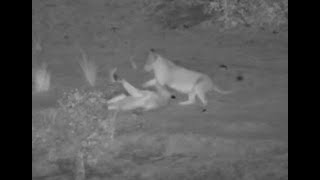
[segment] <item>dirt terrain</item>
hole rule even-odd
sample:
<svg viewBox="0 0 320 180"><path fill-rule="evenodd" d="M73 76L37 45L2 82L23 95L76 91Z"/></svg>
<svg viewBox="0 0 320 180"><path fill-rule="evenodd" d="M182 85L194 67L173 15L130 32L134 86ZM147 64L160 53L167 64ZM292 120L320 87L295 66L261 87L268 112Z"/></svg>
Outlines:
<svg viewBox="0 0 320 180"><path fill-rule="evenodd" d="M51 1L33 1L33 8L48 17L53 12L59 17L53 21L58 25L38 25L33 20L33 68L46 61L52 76L51 90L46 93L32 93L32 113L58 108L57 101L63 93L74 88L83 89L89 88L78 65L80 54L77 45L81 46L87 53L89 58L98 64L98 81L96 89L104 90L109 81L109 70L117 66L120 75L140 89L142 83L151 78L151 74L144 72L142 68L150 48L155 48L164 56L185 67L209 74L221 89L232 90L233 94L223 95L213 92L208 95L209 103L206 112L201 112L200 103L188 106L179 106L178 102L186 100L187 96L173 91L177 97L166 107L141 114L119 113L116 122L118 128L115 139L118 144L113 147L118 152L98 168L86 167L86 179L216 179L263 179L267 180L288 178L288 32L274 32L255 28L241 27L222 31L217 27L206 27L198 26L188 29L173 30L160 28L155 24L139 16L132 9L132 4L101 5L102 1L95 0L88 4L71 1ZM37 166L37 160L33 161L33 179L74 179L68 168L61 168L61 163L57 171L49 167L44 170ZM36 38L41 39L42 52L35 52ZM137 65L138 69L134 70L129 62L130 57ZM62 12L60 7L71 8ZM33 159L38 154L33 151ZM73 22L85 22L80 25ZM71 12L78 16L70 16Z"/></svg>

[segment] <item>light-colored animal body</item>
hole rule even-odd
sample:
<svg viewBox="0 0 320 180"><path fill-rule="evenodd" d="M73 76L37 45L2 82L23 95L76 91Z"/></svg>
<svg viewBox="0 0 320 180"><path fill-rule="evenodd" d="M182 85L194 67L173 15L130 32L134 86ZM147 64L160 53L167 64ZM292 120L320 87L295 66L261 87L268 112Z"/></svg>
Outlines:
<svg viewBox="0 0 320 180"><path fill-rule="evenodd" d="M166 88L159 85L159 84L154 87L156 87L156 91L145 90L141 90L136 88L128 82L125 80L116 80L121 83L125 90L128 92L129 96L125 95L126 94L121 94L107 101L109 110L113 110L128 111L140 108L142 108L143 111L147 111L159 108L164 106L168 104L171 95Z"/></svg>
<svg viewBox="0 0 320 180"><path fill-rule="evenodd" d="M154 78L150 80L143 84L143 87L153 86L158 83L162 86L167 86L181 93L188 94L188 100L178 103L181 105L187 105L195 103L196 96L202 103L205 107L208 103L206 96L206 93L212 90L214 90L222 94L227 94L231 91L225 91L221 90L214 84L209 76L205 74L184 68L175 64L171 61L163 57L158 54L152 49L149 53L147 61L144 67L145 71L149 72L153 72Z"/></svg>

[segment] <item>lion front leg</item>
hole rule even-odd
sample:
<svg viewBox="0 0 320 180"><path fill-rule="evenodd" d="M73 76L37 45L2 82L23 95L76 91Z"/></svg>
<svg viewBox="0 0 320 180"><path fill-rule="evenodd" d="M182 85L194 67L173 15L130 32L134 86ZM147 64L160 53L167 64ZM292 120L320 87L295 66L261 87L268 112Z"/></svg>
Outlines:
<svg viewBox="0 0 320 180"><path fill-rule="evenodd" d="M126 80L122 80L122 84L123 86L130 95L134 97L139 97L143 96L143 93L141 92L142 91L136 88L128 82Z"/></svg>
<svg viewBox="0 0 320 180"><path fill-rule="evenodd" d="M127 96L125 94L121 94L117 96L112 98L113 99L108 100L107 103L107 104L111 104L116 103L126 98Z"/></svg>
<svg viewBox="0 0 320 180"><path fill-rule="evenodd" d="M152 79L148 81L143 84L142 87L147 88L145 87L155 86L157 82L157 80L156 79Z"/></svg>

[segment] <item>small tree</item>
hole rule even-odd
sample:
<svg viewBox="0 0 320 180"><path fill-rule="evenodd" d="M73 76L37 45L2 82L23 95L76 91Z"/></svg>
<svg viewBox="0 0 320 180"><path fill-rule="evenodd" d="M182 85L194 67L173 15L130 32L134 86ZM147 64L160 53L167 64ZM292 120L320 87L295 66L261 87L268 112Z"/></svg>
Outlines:
<svg viewBox="0 0 320 180"><path fill-rule="evenodd" d="M65 94L63 98L59 102L60 107L55 110L47 111L41 114L37 117L33 117L33 150L42 147L44 147L47 151L49 160L53 162L57 162L60 160L71 160L74 164L74 171L75 179L80 180L85 179L85 164L89 164L94 165L112 143L114 141L115 123L117 112L111 112L106 109L105 100L102 92L83 92L76 90ZM37 118L41 125L34 120L34 119Z"/></svg>

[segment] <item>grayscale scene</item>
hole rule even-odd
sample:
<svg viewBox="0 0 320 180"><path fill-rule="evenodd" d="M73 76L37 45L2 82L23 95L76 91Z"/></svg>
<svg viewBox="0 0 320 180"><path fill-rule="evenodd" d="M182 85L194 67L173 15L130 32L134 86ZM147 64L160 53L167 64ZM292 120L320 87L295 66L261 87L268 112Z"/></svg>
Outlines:
<svg viewBox="0 0 320 180"><path fill-rule="evenodd" d="M32 180L288 180L288 0L32 0Z"/></svg>

